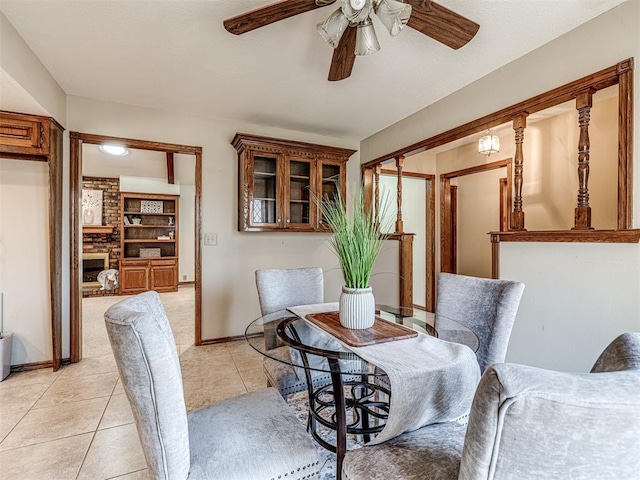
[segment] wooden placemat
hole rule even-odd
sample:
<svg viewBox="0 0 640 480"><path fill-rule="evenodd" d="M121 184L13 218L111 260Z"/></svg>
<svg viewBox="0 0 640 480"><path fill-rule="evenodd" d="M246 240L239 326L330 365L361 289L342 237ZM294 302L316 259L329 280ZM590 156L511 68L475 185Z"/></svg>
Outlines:
<svg viewBox="0 0 640 480"><path fill-rule="evenodd" d="M338 312L326 312L328 313L307 314L306 319L349 346L360 347L409 338L417 336L418 332L402 325L388 321L376 316L373 327L366 329L351 329L344 327L340 324Z"/></svg>

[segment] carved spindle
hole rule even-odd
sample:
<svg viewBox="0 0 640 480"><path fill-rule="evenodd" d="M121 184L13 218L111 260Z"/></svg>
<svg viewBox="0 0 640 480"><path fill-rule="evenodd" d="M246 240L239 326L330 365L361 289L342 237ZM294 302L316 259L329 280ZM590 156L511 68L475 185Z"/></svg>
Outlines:
<svg viewBox="0 0 640 480"><path fill-rule="evenodd" d="M577 198L577 206L575 209L574 226L571 230L592 230L591 223L591 208L589 205L589 193L588 189L590 145L589 134L590 112L592 105L592 100L593 90L588 90L579 94L576 98L576 107L579 117L579 127L580 131L578 147L578 176L579 186Z"/></svg>
<svg viewBox="0 0 640 480"><path fill-rule="evenodd" d="M402 206L402 171L405 157L401 155L396 158L397 176L397 212L396 229L396 233L403 233Z"/></svg>
<svg viewBox="0 0 640 480"><path fill-rule="evenodd" d="M374 175L374 185L375 193L374 200L376 220L376 228L379 227L379 219L380 221L379 214L380 216L379 207L380 207L379 202L379 185L381 169L381 165L379 164L375 166Z"/></svg>
<svg viewBox="0 0 640 480"><path fill-rule="evenodd" d="M524 216L522 195L523 177L523 150L524 130L526 127L526 114L523 114L513 119L513 126L515 133L515 142L516 146L514 160L514 192L513 211L511 214L511 230L515 230L524 231Z"/></svg>

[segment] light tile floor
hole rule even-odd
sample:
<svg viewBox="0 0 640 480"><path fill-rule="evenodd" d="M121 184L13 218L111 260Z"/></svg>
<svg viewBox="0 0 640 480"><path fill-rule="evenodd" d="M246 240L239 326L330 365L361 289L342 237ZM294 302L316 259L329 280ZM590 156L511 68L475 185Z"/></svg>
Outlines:
<svg viewBox="0 0 640 480"><path fill-rule="evenodd" d="M0 383L0 480L67 480L80 479L103 480L115 478L123 480L142 480L146 478L145 463L130 408L119 380L113 355L95 337L92 355L77 364L66 366L57 372L47 369L12 374ZM262 372L262 359L244 340L224 344L196 347L181 343L179 348L187 410L266 387L266 379ZM173 325L177 341L193 332L182 325ZM176 309L165 296L163 300L170 318ZM98 314L98 321L106 306L95 306L92 315ZM85 324L89 319L85 310Z"/></svg>

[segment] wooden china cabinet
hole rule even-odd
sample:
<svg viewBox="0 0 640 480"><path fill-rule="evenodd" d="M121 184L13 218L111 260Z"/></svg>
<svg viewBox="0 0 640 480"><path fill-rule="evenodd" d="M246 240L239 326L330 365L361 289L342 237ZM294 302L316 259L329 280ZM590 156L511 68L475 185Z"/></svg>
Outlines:
<svg viewBox="0 0 640 480"><path fill-rule="evenodd" d="M324 231L321 213L312 198L328 196L332 198L339 190L344 200L346 193L346 162L355 151L347 149L259 136L237 133L232 142L238 153L238 185L239 189L238 210L238 231L255 232L277 231L284 232L309 232Z"/></svg>
<svg viewBox="0 0 640 480"><path fill-rule="evenodd" d="M173 292L178 290L178 207L179 195L170 195L131 193L120 193L121 216L121 231L120 294L132 294L152 290L159 292Z"/></svg>

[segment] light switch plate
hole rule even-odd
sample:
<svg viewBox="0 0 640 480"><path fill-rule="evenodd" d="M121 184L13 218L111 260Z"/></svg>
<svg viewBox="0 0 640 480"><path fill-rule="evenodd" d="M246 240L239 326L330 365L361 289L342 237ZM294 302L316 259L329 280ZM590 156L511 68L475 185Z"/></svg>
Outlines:
<svg viewBox="0 0 640 480"><path fill-rule="evenodd" d="M217 244L217 234L213 233L205 233L204 236L204 245L207 246L216 246Z"/></svg>

